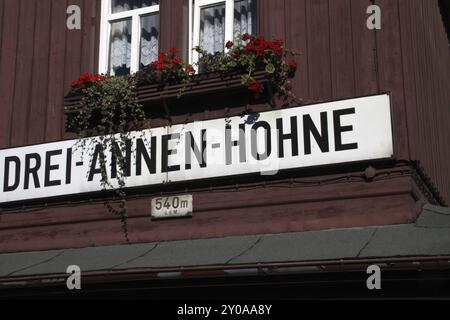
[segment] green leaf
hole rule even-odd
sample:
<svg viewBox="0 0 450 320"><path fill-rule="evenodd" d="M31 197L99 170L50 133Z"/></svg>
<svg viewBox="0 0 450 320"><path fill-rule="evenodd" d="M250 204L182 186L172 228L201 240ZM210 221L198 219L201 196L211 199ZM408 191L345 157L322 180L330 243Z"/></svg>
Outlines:
<svg viewBox="0 0 450 320"><path fill-rule="evenodd" d="M275 72L275 68L273 64L270 63L266 65L265 70L267 73L272 74Z"/></svg>

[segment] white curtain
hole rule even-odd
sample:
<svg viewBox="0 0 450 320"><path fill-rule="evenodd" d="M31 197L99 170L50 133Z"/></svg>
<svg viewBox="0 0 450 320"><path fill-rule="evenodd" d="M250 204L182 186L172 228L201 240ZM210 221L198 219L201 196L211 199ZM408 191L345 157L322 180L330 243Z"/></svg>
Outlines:
<svg viewBox="0 0 450 320"><path fill-rule="evenodd" d="M126 20L111 23L111 33L110 56L110 70L116 75L130 74L131 51L131 18Z"/></svg>
<svg viewBox="0 0 450 320"><path fill-rule="evenodd" d="M148 66L151 62L157 60L158 56L158 49L159 27L159 14L154 14L142 17L141 18L141 33L140 56L140 68L141 70L144 66Z"/></svg>
<svg viewBox="0 0 450 320"><path fill-rule="evenodd" d="M256 0L235 0L234 13L234 41L238 40L237 39L237 35L242 34L248 33L249 34L256 35Z"/></svg>
<svg viewBox="0 0 450 320"><path fill-rule="evenodd" d="M215 6L201 9L200 19L200 46L210 53L223 52L225 43L225 5L223 4L221 5Z"/></svg>

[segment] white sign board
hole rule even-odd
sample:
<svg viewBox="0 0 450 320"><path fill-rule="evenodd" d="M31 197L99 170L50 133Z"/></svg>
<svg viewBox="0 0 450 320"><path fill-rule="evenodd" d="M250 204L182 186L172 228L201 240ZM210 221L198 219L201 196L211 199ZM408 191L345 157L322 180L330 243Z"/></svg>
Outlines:
<svg viewBox="0 0 450 320"><path fill-rule="evenodd" d="M274 176L280 170L311 167L371 160L392 158L394 153L390 104L389 94L379 95L264 112L250 115L195 122L128 133L125 182L127 187L134 187L255 173ZM100 158L102 151L101 145L94 139L87 139L83 148L77 147L77 140L69 140L23 147L0 150L0 203L95 192L103 189L101 182ZM117 187L118 183L114 173L117 167L108 147L105 151L106 167L112 187Z"/></svg>

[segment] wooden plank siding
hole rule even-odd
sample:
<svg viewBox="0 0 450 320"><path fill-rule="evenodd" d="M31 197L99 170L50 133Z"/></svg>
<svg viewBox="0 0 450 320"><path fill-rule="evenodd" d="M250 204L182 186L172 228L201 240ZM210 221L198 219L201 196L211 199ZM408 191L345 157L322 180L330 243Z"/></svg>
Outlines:
<svg viewBox="0 0 450 320"><path fill-rule="evenodd" d="M29 107L29 115L37 119L46 119L47 103L48 96L49 72L50 40L51 14L49 19L49 13L51 13L51 0L43 0L36 3L36 21L35 34L33 46L33 52L34 60L32 69L31 86L31 92L30 97L32 97ZM29 121L27 143L37 143L45 140L45 125L37 121Z"/></svg>
<svg viewBox="0 0 450 320"><path fill-rule="evenodd" d="M16 58L19 22L20 6L20 1L14 0L5 0L3 8L2 31L2 47L0 63L0 105L1 109L0 126L0 147L2 148L10 146L11 117L13 112L13 103L15 88L14 84L16 76Z"/></svg>
<svg viewBox="0 0 450 320"><path fill-rule="evenodd" d="M394 140L396 144L396 157L400 160L409 160L408 134L406 124L406 120L405 99L403 83L402 55L401 40L399 24L399 18L398 1L380 0L375 2L380 6L382 15L382 25L381 30L375 31L377 48L377 58L378 88L381 92L388 91L392 91L392 113L395 120Z"/></svg>
<svg viewBox="0 0 450 320"><path fill-rule="evenodd" d="M3 24L1 22L4 18L3 14L4 10L4 1L1 1L0 4L0 53L1 53L2 43L2 32ZM1 63L1 54L0 55L0 65Z"/></svg>
<svg viewBox="0 0 450 320"><path fill-rule="evenodd" d="M397 160L419 161L445 201L450 204L450 57L449 43L437 0L258 0L258 33L268 38L283 38L288 47L302 54L296 58L299 65L296 77L292 81L294 93L306 103L375 94L388 91L392 93L395 143ZM97 72L98 60L101 0L0 0L0 148L4 148L58 140L69 136L64 129L63 99L69 89L69 82L83 72ZM198 191L192 186L198 213L192 220L154 221L149 220L149 197L130 199L129 204L129 237L132 242L207 237L270 232L285 232L326 228L404 223L414 220L417 206L424 203L417 200L415 180L408 174L368 183L362 178L363 168L357 181L346 181L311 187L299 187L283 181L278 186L259 188L242 186L234 191ZM119 243L124 241L120 220L107 212L102 203L84 201L80 202L0 211L0 252ZM186 58L187 52L188 0L160 0L160 48L165 51L173 47L181 48ZM82 10L82 30L67 30L67 5L79 5ZM368 30L366 8L375 3L381 7L382 30ZM206 111L194 111L188 115L189 121L224 115L226 111L211 108ZM178 123L186 120L186 115L178 115ZM220 105L233 103L231 98Z"/></svg>
<svg viewBox="0 0 450 320"><path fill-rule="evenodd" d="M33 47L35 34L36 8L36 1L30 2L22 0L20 4L18 36L16 58L14 92L12 104L10 136L10 145L14 146L27 144L28 130L31 118L29 106L32 98L30 94L32 82L32 72L35 61L33 54Z"/></svg>
<svg viewBox="0 0 450 320"><path fill-rule="evenodd" d="M405 112L408 128L408 138L410 150L410 159L419 160L427 173L438 187L447 202L450 196L450 175L448 162L444 161L449 157L450 130L448 125L450 108L449 89L450 74L445 66L449 64L450 58L445 31L437 3L417 0L411 1L399 0L400 16L403 74L403 84L405 92Z"/></svg>
<svg viewBox="0 0 450 320"><path fill-rule="evenodd" d="M376 57L377 51L375 37L375 32L369 30L365 27L367 18L366 11L367 7L373 3L367 0L351 0L350 6L351 6L353 42L353 52L354 62L353 66L355 77L355 95L367 95L379 92L377 72L378 66Z"/></svg>
<svg viewBox="0 0 450 320"><path fill-rule="evenodd" d="M67 29L65 25L66 21L66 10L67 6L65 0L57 1L52 0L51 17L50 44L49 69L49 82L47 92L48 96L47 107L47 116L44 124L41 120L41 125L45 125L45 139L51 141L60 139L63 128L63 114L61 110L61 105L63 100L65 83L64 72L65 74L66 39Z"/></svg>
<svg viewBox="0 0 450 320"><path fill-rule="evenodd" d="M63 0L1 0L0 11L2 18L0 25L1 38L0 69L0 104L2 116L0 122L0 148L30 144L61 139L64 135L63 116L63 97L68 92L70 80L78 76L82 71L95 72L97 68L99 26L96 21L100 1L84 0L69 1ZM69 31L66 27L66 10L69 3L79 5L82 10L82 29Z"/></svg>
<svg viewBox="0 0 450 320"><path fill-rule="evenodd" d="M295 59L298 65L298 73L303 76L296 76L292 81L293 87L296 88L296 94L300 97L306 97L310 96L310 85L308 80L309 74L308 48L307 33L306 4L306 0L286 0L285 9L285 19L287 27L285 39L287 47L300 54L296 59Z"/></svg>
<svg viewBox="0 0 450 320"><path fill-rule="evenodd" d="M330 46L330 55L332 94L332 99L338 99L348 97L355 94L355 74L353 69L354 63L353 41L352 24L352 19L351 2L348 0L339 0L335 1L329 1L329 10Z"/></svg>
<svg viewBox="0 0 450 320"><path fill-rule="evenodd" d="M174 47L181 50L181 55L186 61L188 58L188 28L186 27L188 24L188 18L189 2L186 0L168 0L164 1L161 1L160 8L160 50L166 52Z"/></svg>

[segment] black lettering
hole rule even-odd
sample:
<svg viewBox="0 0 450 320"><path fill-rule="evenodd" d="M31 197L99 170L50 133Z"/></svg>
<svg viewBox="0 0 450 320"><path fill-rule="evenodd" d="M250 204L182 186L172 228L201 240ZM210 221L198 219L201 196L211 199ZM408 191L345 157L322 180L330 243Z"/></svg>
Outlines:
<svg viewBox="0 0 450 320"><path fill-rule="evenodd" d="M151 147L150 145L151 158L148 153L147 149L143 140L138 138L136 141L137 145L136 146L136 175L139 176L142 174L142 156L151 175L152 174L156 173L156 149L157 137L152 135L151 140Z"/></svg>
<svg viewBox="0 0 450 320"><path fill-rule="evenodd" d="M241 163L246 162L246 152L245 129L245 124L240 124L239 127L239 139L237 140L232 141L231 134L232 130L230 126L225 127L225 143L226 161L226 165L231 165L232 163L232 147L234 147L238 146L239 148L239 155L240 161Z"/></svg>
<svg viewBox="0 0 450 320"><path fill-rule="evenodd" d="M21 165L20 160L18 157L14 156L9 156L11 157L5 157L4 179L4 184L3 191L6 192L10 192L16 190L19 185L20 181L20 171ZM14 182L12 185L9 185L10 165L13 161L15 163Z"/></svg>
<svg viewBox="0 0 450 320"><path fill-rule="evenodd" d="M125 139L125 156L123 156L122 151L120 146L117 142L113 142L111 148L111 178L117 178L117 165L119 160L119 166L122 172L124 177L129 177L131 174L131 164L132 142L130 139ZM117 159L119 155L120 159Z"/></svg>
<svg viewBox="0 0 450 320"><path fill-rule="evenodd" d="M93 181L94 175L99 174L103 175L102 176L101 181L106 180L105 156L103 150L102 144L97 144L94 151L89 173L88 180L89 181ZM100 166L101 167L97 168L97 162L100 157Z"/></svg>
<svg viewBox="0 0 450 320"><path fill-rule="evenodd" d="M271 152L271 129L270 124L264 121L260 121L256 123L252 126L251 133L251 148L252 156L257 160L264 160L268 158L270 156ZM265 145L266 147L264 153L258 153L257 146L257 130L262 127L265 131Z"/></svg>
<svg viewBox="0 0 450 320"><path fill-rule="evenodd" d="M186 133L185 154L186 160L185 169L190 171L191 167L191 162L192 158L191 155L191 151L193 151L196 158L201 168L205 168L207 166L206 159L206 129L201 130L201 142L202 140L201 151L195 142L191 131Z"/></svg>
<svg viewBox="0 0 450 320"><path fill-rule="evenodd" d="M65 182L66 184L70 184L71 182L71 178L72 160L72 148L68 148L67 150L66 157L66 177Z"/></svg>
<svg viewBox="0 0 450 320"><path fill-rule="evenodd" d="M284 158L284 140L291 140L292 156L298 156L299 152L298 145L298 139L297 118L295 115L290 118L291 128L291 133L287 134L283 133L283 120L284 119L280 118L276 120L278 136L278 158Z"/></svg>
<svg viewBox="0 0 450 320"><path fill-rule="evenodd" d="M41 158L39 154L35 153L31 154L26 154L25 158L24 187L25 190L29 189L30 174L31 175L32 175L34 183L35 188L40 188L40 184L38 174L38 170L40 169L41 163ZM31 167L31 159L35 159L35 163L34 167Z"/></svg>
<svg viewBox="0 0 450 320"><path fill-rule="evenodd" d="M322 152L329 152L329 142L328 131L327 112L320 112L321 124L321 132L320 134L312 119L309 115L304 115L303 118L304 147L304 151L306 155L311 153L311 134L313 135L315 140L320 148Z"/></svg>
<svg viewBox="0 0 450 320"><path fill-rule="evenodd" d="M334 125L335 147L335 151L342 151L346 150L357 149L359 144L355 143L342 144L342 133L345 132L351 131L353 130L353 126L349 125L350 126L342 126L340 121L340 117L344 115L353 114L355 113L355 108L351 108L347 109L335 110L333 113Z"/></svg>
<svg viewBox="0 0 450 320"><path fill-rule="evenodd" d="M60 155L62 154L62 150L54 150L46 152L45 169L45 174L44 185L45 187L62 185L60 180L50 180L50 175L51 171L57 170L59 169L59 165L58 164L52 165L51 162L51 158L54 156Z"/></svg>
<svg viewBox="0 0 450 320"><path fill-rule="evenodd" d="M180 170L180 165L178 165L168 166L168 157L171 155L177 154L177 150L175 149L170 149L169 151L169 141L173 139L179 139L181 134L177 133L175 134L167 135L163 135L162 138L162 155L161 167L162 172L167 172L176 171Z"/></svg>

